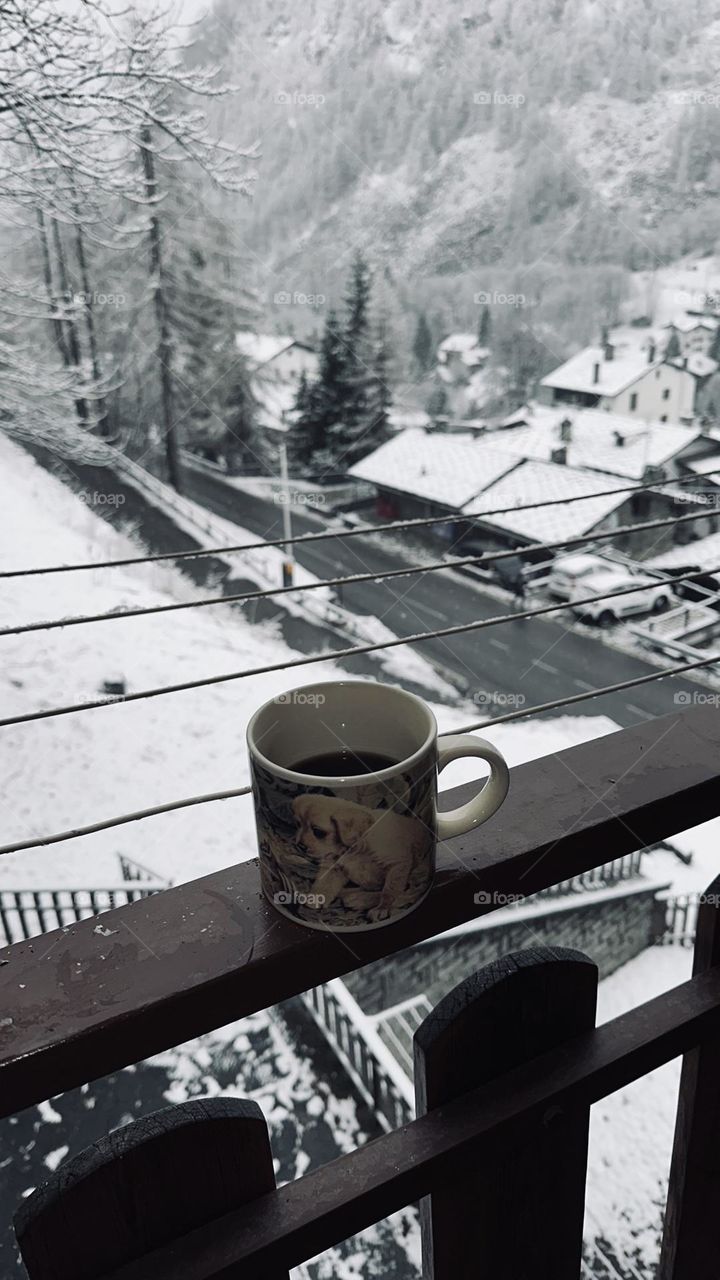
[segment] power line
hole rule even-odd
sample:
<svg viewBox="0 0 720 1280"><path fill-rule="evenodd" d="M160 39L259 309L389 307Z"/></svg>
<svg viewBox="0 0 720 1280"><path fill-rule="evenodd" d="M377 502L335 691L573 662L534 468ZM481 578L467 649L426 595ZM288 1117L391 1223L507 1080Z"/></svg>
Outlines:
<svg viewBox="0 0 720 1280"><path fill-rule="evenodd" d="M540 616L588 604L601 602L629 594L656 583L651 580L646 583L636 583L613 592L576 598L571 601L553 604L419 633L298 658L292 658L282 662L240 671L205 677L201 679L129 693L111 703L100 699L48 709L0 719L0 728L52 718L84 711L202 688L260 675L388 649L438 638L445 638L506 623ZM694 571L664 579L663 586L686 581L698 576ZM719 566L710 572L720 572Z"/></svg>
<svg viewBox="0 0 720 1280"><path fill-rule="evenodd" d="M41 621L0 628L0 637L17 635L107 621L113 621L225 604L244 602L287 594L293 594L325 588L350 586L370 581L375 582L401 577L469 566L481 567L487 564L518 556L518 548L384 571L361 573L288 586L276 587L201 599L79 616ZM598 533L582 535L557 541L533 545L532 551L548 551L614 539L644 531L672 526L706 517L705 510L680 516L622 526Z"/></svg>
<svg viewBox="0 0 720 1280"><path fill-rule="evenodd" d="M463 521L479 523L492 516L539 509L551 506L561 506L602 497L637 492L649 492L674 484L681 485L698 482L696 476L688 476L648 483L644 482L583 494L491 509L470 515L457 511L448 511L445 515L396 521L344 530L325 531L275 539L197 549L66 565L54 565L22 569L0 570L0 578L24 577L128 566L132 565L191 559L270 548L283 548L290 544L297 545L321 541L342 539ZM720 474L720 469L704 473L704 477Z"/></svg>
<svg viewBox="0 0 720 1280"><path fill-rule="evenodd" d="M681 674L720 662L720 654L717 654L584 692L518 710L495 717L471 723L460 728L443 731L440 737L484 729L589 700ZM33 837L17 843L0 846L0 855L24 851L31 848L44 847L170 812L202 804L240 797L252 793L249 785L241 788L204 794L129 813L42 837Z"/></svg>

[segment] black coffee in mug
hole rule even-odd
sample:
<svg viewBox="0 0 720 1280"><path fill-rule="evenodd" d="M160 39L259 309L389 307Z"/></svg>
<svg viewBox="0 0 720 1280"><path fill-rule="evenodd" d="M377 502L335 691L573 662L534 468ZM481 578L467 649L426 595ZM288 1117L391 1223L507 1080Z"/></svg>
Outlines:
<svg viewBox="0 0 720 1280"><path fill-rule="evenodd" d="M395 758L380 753L360 750L356 752L349 748L341 748L336 751L317 754L304 758L292 765L293 771L297 773L322 777L348 777L372 774L396 766L398 762Z"/></svg>

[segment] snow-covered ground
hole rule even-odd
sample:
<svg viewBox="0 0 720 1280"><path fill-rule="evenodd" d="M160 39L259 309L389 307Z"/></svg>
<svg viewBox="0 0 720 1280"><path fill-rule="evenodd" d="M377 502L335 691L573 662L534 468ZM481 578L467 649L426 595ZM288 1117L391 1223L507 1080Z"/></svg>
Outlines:
<svg viewBox="0 0 720 1280"><path fill-rule="evenodd" d="M592 1109L586 1209L586 1239L606 1240L618 1256L651 1266L658 1252L662 1206L664 1205L674 1129L681 1060L675 1060L596 1104ZM605 1023L688 979L691 975L692 951L679 947L652 947L599 984L598 1023Z"/></svg>

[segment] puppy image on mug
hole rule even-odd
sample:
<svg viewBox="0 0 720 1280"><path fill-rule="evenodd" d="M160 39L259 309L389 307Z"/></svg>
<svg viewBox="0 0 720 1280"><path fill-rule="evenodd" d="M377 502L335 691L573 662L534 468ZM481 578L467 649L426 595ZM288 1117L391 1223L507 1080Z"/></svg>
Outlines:
<svg viewBox="0 0 720 1280"><path fill-rule="evenodd" d="M417 883L417 868L426 869L432 835L417 818L403 816L386 809L374 809L341 797L305 793L295 797L292 806L298 825L295 840L296 848L316 865L316 874L313 884L313 900L330 909L339 898L344 908L366 913L369 922L385 921L393 912L411 906L416 894L410 886Z"/></svg>

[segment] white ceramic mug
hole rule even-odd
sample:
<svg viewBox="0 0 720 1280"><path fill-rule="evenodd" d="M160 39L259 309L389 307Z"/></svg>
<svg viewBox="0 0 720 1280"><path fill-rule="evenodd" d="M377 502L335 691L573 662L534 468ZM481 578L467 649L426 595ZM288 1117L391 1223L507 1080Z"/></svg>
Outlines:
<svg viewBox="0 0 720 1280"><path fill-rule="evenodd" d="M247 730L263 892L281 913L310 927L333 931L360 931L392 923L416 907L430 889L434 873L436 843L464 833L488 820L503 803L510 783L506 760L489 741L467 734L439 737L434 715L421 699L396 687L366 681L342 680L310 685L279 695L254 713ZM490 777L476 796L460 807L444 814L437 811L437 774L454 759L476 755L490 764ZM299 766L317 756L342 756L347 774L306 772ZM367 771L367 757L383 757L387 766Z"/></svg>

